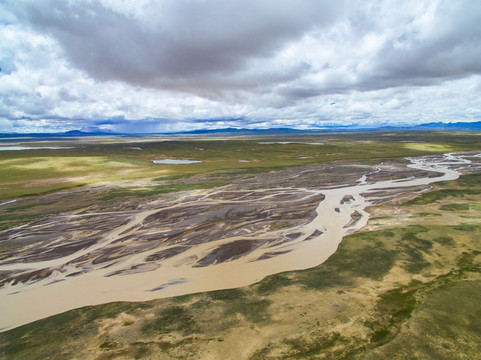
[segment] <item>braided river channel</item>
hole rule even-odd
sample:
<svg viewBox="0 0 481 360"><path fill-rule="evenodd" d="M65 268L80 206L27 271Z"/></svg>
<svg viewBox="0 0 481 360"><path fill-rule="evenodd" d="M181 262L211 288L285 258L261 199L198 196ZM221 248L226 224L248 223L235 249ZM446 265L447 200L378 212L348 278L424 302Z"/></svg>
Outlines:
<svg viewBox="0 0 481 360"><path fill-rule="evenodd" d="M108 229L101 234L100 240L64 254L31 260L20 256L3 259L0 263L0 272L14 274L17 279L34 272L46 272L45 276L7 282L0 287L0 331L4 331L27 323L75 308L117 301L143 301L205 291L240 287L260 281L266 276L280 272L310 268L321 264L333 254L345 235L355 232L367 224L369 216L366 208L376 202L382 201L386 192L414 187L428 189L430 183L457 179L463 169L474 165L472 160L480 155L466 154L447 154L441 155L410 158L409 167L429 176L417 176L394 180L372 181L368 172L354 184L315 189L294 188L256 189L256 202L261 202L280 195L295 197L294 204L314 200L315 213L307 222L287 228L267 228L250 235L248 231L182 247L177 244L167 244L160 248L166 254L170 250L169 256L157 256L156 261L149 261L154 254L159 254L159 247L131 251L101 263L80 266L81 261L128 236L134 236L147 220L160 211L155 208L127 211L120 214L115 212L57 216L49 222L0 232L0 241L14 241L18 232L34 234L42 229L55 226L59 223L82 219L88 222L100 217L104 219L116 219ZM194 207L209 204L222 207L224 201L215 197L217 189L196 191L197 196L193 201L190 192L183 195L172 205L161 208L164 213L183 204L190 204ZM232 256L223 261L215 260L203 265L197 259L206 259L206 254L217 254L220 248L236 243L249 249L238 256ZM240 197L229 202L242 206L244 200ZM284 241L275 241L281 237Z"/></svg>

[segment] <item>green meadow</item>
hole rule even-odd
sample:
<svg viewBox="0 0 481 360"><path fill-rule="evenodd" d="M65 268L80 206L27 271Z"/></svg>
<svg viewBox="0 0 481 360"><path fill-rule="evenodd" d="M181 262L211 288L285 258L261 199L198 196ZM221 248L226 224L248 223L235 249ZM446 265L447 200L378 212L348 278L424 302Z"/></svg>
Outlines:
<svg viewBox="0 0 481 360"><path fill-rule="evenodd" d="M143 179L166 180L200 174L213 174L220 173L225 177L232 173L267 172L274 169L311 164L340 163L345 162L368 163L419 155L476 149L480 137L471 134L435 133L350 133L346 134L328 134L281 137L243 138L160 138L95 138L79 139L61 138L47 146L71 146L71 149L45 150L0 151L0 200L10 200L15 198L65 190L74 187L101 184L115 185L123 181ZM152 164L155 159L184 159L202 161L196 164L178 165ZM31 140L22 145L38 146L43 144ZM4 145L6 139L0 139ZM290 142L285 145L278 142Z"/></svg>

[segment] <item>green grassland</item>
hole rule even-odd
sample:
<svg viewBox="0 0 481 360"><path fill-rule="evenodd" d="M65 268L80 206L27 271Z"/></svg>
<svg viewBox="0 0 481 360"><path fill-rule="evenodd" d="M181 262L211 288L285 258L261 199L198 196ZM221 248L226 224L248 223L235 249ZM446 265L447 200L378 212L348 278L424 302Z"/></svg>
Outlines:
<svg viewBox="0 0 481 360"><path fill-rule="evenodd" d="M436 153L476 149L481 135L445 133L364 133L360 134L339 134L280 137L218 139L184 138L167 141L154 138L137 140L120 138L99 138L89 141L66 138L50 144L48 146L73 146L69 149L49 150L0 151L0 201L68 189L72 187L102 183L117 183L124 180L147 179L159 179L229 171L262 172L285 167L322 163L354 161L361 163L379 162L385 159ZM164 158L197 160L203 162L186 166L153 164L152 160ZM292 142L288 144L262 144L262 142L283 142ZM27 145L38 145L43 143L27 142ZM142 148L141 152L135 148ZM323 145L311 145L319 143Z"/></svg>
<svg viewBox="0 0 481 360"><path fill-rule="evenodd" d="M437 184L432 191L395 204L383 207L384 214L370 220L370 230L356 233L344 238L337 252L324 263L312 269L277 274L244 288L203 293L139 303L119 302L77 309L29 324L0 334L0 357L10 359L54 359L77 358L108 359L202 359L207 358L246 359L474 359L480 356L481 340L481 174L471 174L454 181ZM213 154L230 160L223 165L215 160L209 171L231 170L250 154L260 161L252 169L295 165L300 149L302 154L319 155L315 161L328 161L330 151L336 151L340 160L356 156L363 161L382 158L424 154L428 151L474 150L478 136L442 134L440 139L428 134L410 134L407 144L403 134L351 135L328 135L321 140L332 147L324 153L326 146L284 145L267 145L263 156L255 142L230 142L223 151L215 150L214 141L169 144L170 150L162 150L166 157L208 160ZM197 171L194 166L186 170L173 170L166 175L174 182ZM132 157L132 163L145 161L145 168L151 167L149 161L160 144L152 143L149 155ZM444 145L419 147L420 137L424 143ZM156 167L148 176L162 176ZM203 147L202 156L190 148ZM112 198L130 196L116 193L114 188ZM353 138L372 142L353 143ZM47 207L49 203L38 203L39 207Z"/></svg>

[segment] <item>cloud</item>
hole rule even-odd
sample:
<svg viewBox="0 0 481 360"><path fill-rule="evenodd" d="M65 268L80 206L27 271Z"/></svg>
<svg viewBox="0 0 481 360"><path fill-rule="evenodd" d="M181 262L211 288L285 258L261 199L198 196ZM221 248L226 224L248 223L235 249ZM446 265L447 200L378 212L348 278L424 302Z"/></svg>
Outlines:
<svg viewBox="0 0 481 360"><path fill-rule="evenodd" d="M373 123L480 120L481 70L481 2L475 0L382 2L365 0L343 1L241 0L142 0L128 1L100 0L37 1L29 0L5 0L0 7L0 126L12 129L60 129L100 127L117 131L157 131L229 126L265 127L273 126L313 127L328 123Z"/></svg>
<svg viewBox="0 0 481 360"><path fill-rule="evenodd" d="M443 1L427 7L424 12L406 24L406 28L402 33L398 34L382 47L377 60L377 67L384 81L389 81L395 85L400 83L417 85L422 84L429 84L435 81L457 78L473 74L481 74L481 62L476 59L481 58L481 26L479 22L479 16L481 12L481 3L476 1L460 2L451 2Z"/></svg>
<svg viewBox="0 0 481 360"><path fill-rule="evenodd" d="M59 42L71 62L77 67L84 70L93 77L102 81L119 80L135 85L174 89L197 91L221 82L223 86L235 85L237 79L228 79L233 75L244 72L249 65L250 60L269 58L291 41L295 41L307 31L332 23L343 8L342 3L336 4L311 0L299 2L290 0L281 2L272 0L251 2L240 0L224 1L170 0L161 2L151 1L143 2L143 11L134 13L125 8L113 8L99 1L56 1L34 2L15 2L17 16L40 32L49 34Z"/></svg>

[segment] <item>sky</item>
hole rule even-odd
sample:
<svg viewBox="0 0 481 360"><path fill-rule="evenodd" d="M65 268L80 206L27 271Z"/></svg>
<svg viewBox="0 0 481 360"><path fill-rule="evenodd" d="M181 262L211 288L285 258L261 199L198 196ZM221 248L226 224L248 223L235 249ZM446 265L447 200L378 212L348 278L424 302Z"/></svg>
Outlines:
<svg viewBox="0 0 481 360"><path fill-rule="evenodd" d="M321 129L326 126L352 126L409 125L433 122L466 122L481 121L481 0L394 0L390 1L352 0L347 1L291 0L0 0L0 132L57 132L73 130L133 133L169 132L203 129L290 127L300 129Z"/></svg>

